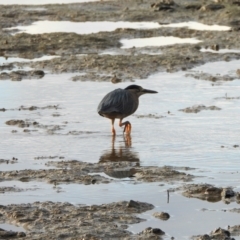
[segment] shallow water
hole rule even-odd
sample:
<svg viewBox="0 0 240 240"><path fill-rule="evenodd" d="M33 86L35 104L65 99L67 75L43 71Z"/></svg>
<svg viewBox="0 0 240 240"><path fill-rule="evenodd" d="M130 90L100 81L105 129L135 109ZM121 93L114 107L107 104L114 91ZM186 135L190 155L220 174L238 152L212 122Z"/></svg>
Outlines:
<svg viewBox="0 0 240 240"><path fill-rule="evenodd" d="M209 49L210 48L204 49L204 48L199 51L204 52L209 52L222 54L227 53L240 53L240 50L238 49L221 49L217 50Z"/></svg>
<svg viewBox="0 0 240 240"><path fill-rule="evenodd" d="M178 28L181 27L185 27L191 29L203 31L226 31L231 29L231 28L227 26L213 25L208 25L196 22L184 22L180 23L174 23L161 25L164 27L174 27Z"/></svg>
<svg viewBox="0 0 240 240"><path fill-rule="evenodd" d="M110 130L110 121L99 116L96 111L97 105L106 93L118 87L123 88L131 84L121 83L114 85L110 82L74 82L69 79L76 74L47 74L40 80L24 80L20 82L0 81L1 107L7 108L6 112L0 112L1 159L19 158L15 164L0 164L1 171L28 169L37 169L48 168L45 164L49 159L34 159L43 156L54 156L63 157L67 160L75 159L80 161L95 162L116 158L126 160L136 159L143 166L187 166L197 169L188 172L200 177L194 181L212 183L222 187L227 186L234 186L236 191L240 189L240 177L238 171L240 167L239 156L240 147L234 149L233 145L239 144L239 118L240 110L239 99L224 99L225 94L231 97L239 97L240 83L238 79L227 82L221 82L213 86L211 82L185 77L185 72L155 74L144 80L136 80L135 83L149 89L158 90L158 94L141 96L140 105L136 113L128 118L133 127L130 145L122 135L122 130L116 124L117 136L113 142ZM239 207L235 202L227 206L222 202L214 203L182 197L176 193L171 193L170 204L167 204L166 190L173 185L158 186L160 183L146 183L136 184L130 179L116 179L114 183L108 184L83 185L73 184L61 184L56 187L43 182L34 182L24 183L15 181L9 182L1 182L0 186L15 186L29 190L22 192L1 194L1 204L20 203L49 200L54 201L68 201L72 203L89 204L98 204L131 199L153 203L156 207L154 211L168 211L171 216L170 220L164 222L151 216L152 211L142 214L148 221L129 227L131 231L138 232L149 226L154 227L159 227L171 236L187 239L190 234L202 234L219 227L238 224L239 215L235 213L222 212L221 209ZM240 61L210 63L192 69L191 72L206 72L214 74L228 74L234 76ZM6 125L5 122L11 119L30 119L46 126L46 128L29 128L38 131L26 133L22 128ZM215 105L223 109L219 111L203 111L197 114L180 112L179 110L196 104ZM59 109L39 109L34 111L18 110L21 105L28 107L32 106L43 107L51 105L58 105ZM52 132L48 131L53 125L59 125L62 129ZM215 211L200 211L203 207ZM207 223L199 226L199 221ZM156 117L148 117L149 113ZM144 115L140 119L137 115ZM17 130L16 134L11 132Z"/></svg>
<svg viewBox="0 0 240 240"><path fill-rule="evenodd" d="M105 21L99 22L80 22L60 21L38 21L28 26L21 26L10 28L6 28L10 30L12 29L16 29L20 31L19 33L23 32L31 34L39 34L57 32L73 32L79 34L88 34L101 32L106 31L108 32L116 30L117 28L121 28L144 29L153 29L161 27L158 23L154 22L122 22L124 21L114 22Z"/></svg>
<svg viewBox="0 0 240 240"><path fill-rule="evenodd" d="M24 232L25 232L25 229L21 227L10 224L4 223L5 224L0 224L0 228L1 228L8 231Z"/></svg>
<svg viewBox="0 0 240 240"><path fill-rule="evenodd" d="M213 203L196 199L191 199L183 197L176 193L170 193L169 204L167 201L167 194L166 189L174 186L166 184L162 186L158 183L147 183L135 184L131 181L119 181L109 184L82 185L76 184L61 184L54 187L44 183L31 182L25 183L14 181L12 182L6 182L5 186L12 186L12 184L19 187L27 189L31 188L36 190L14 193L6 193L1 196L1 204L21 203L25 203L27 198L29 203L37 201L46 201L48 200L60 202L69 202L73 204L89 204L89 205L115 202L123 200L138 200L154 204L155 208L137 216L148 220L141 223L129 225L129 230L135 233L137 233L149 226L159 228L166 232L166 238L173 236L178 239L189 239L189 235L194 235L207 233L216 228L220 227L225 228L229 225L235 225L239 220L239 214L228 212L222 212L225 210L240 207L235 203L231 203L227 205L222 202ZM162 212L162 211L170 213L170 220L164 221L156 218L151 215L155 212ZM205 224L198 224L204 221ZM184 206L188 206L187 211ZM0 186L5 185L1 182ZM238 237L234 239L240 239Z"/></svg>
<svg viewBox="0 0 240 240"><path fill-rule="evenodd" d="M100 32L105 31L113 31L119 28L145 29L152 29L166 27L175 28L186 27L192 29L203 31L203 30L208 31L226 31L231 28L226 26L212 25L207 25L195 22L189 22L170 24L165 24L163 25L156 22L126 22L122 21L116 22L105 21L99 22L81 22L59 21L49 21L37 21L30 25L26 26L19 26L6 29L11 30L18 30L17 34L23 32L31 34L39 34L57 32L74 32L78 34L87 34Z"/></svg>
<svg viewBox="0 0 240 240"><path fill-rule="evenodd" d="M75 159L90 162L98 162L106 152L111 153L112 149L119 151L126 148L130 152L138 155L141 165L159 165L187 166L199 168L213 172L235 172L240 166L237 161L240 149L232 146L239 143L238 133L239 127L238 117L240 112L239 99L228 100L224 98L226 92L229 97L239 97L240 80L225 82L212 86L211 82L193 79L185 76L185 71L172 74L164 73L155 74L146 80L136 80L135 83L151 89L157 90L159 94L141 96L140 105L135 115L147 115L141 119L133 115L128 118L133 124L132 141L131 147L126 147L126 143L122 135L122 131L116 124L117 136L113 147L110 131L110 121L99 116L96 111L97 105L106 93L118 87L127 87L127 83L121 83L116 86L109 82L74 82L69 79L75 74L67 74L55 75L47 74L41 80L24 80L20 82L0 81L0 92L2 99L0 108L15 109L1 112L0 125L2 142L0 151L2 159L10 159L17 156L19 163L8 165L1 164L1 170L32 168L43 168L46 160L34 160L35 157L44 156L63 156L67 159ZM240 61L231 61L205 64L192 70L216 73L221 69L221 74L233 74ZM47 128L29 128L37 132L23 133L24 129L6 125L5 122L11 119L28 119L36 121ZM177 110L192 106L197 104L214 105L223 109L219 111L203 111L197 114L184 113ZM43 107L50 105L59 105L59 109L47 109L32 111L17 111L21 105L28 107L32 106ZM62 129L50 134L46 131L55 125L59 125ZM148 113L166 117L158 119L147 117ZM54 114L60 114L56 118ZM17 130L16 134L11 132ZM74 130L76 134L71 134Z"/></svg>
<svg viewBox="0 0 240 240"><path fill-rule="evenodd" d="M50 60L59 56L43 56L39 58L29 59L25 58L13 57L0 57L0 65L5 64L16 62L28 62L41 61Z"/></svg>
<svg viewBox="0 0 240 240"><path fill-rule="evenodd" d="M199 40L191 38L187 38L169 37L152 37L150 38L145 38L127 39L123 39L120 41L123 45L122 48L144 47L153 46L162 46L178 44L186 44L184 43L195 44L201 42Z"/></svg>

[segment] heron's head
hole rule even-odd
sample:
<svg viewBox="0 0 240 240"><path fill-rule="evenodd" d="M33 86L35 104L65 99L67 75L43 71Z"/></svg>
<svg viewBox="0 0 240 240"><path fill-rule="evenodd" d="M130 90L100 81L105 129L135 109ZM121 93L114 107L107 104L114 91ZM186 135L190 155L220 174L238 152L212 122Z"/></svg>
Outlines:
<svg viewBox="0 0 240 240"><path fill-rule="evenodd" d="M125 89L125 90L130 91L138 96L138 97L142 95L148 93L152 93L150 94L154 93L158 93L157 91L149 90L150 89L145 89L138 85L131 85L126 88Z"/></svg>

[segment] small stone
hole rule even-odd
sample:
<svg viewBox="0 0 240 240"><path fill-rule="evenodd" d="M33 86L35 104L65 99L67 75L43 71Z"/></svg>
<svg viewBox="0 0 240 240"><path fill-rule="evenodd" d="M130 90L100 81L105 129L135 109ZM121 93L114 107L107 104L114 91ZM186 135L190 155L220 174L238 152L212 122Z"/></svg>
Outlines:
<svg viewBox="0 0 240 240"><path fill-rule="evenodd" d="M98 181L96 179L92 179L91 183L94 184Z"/></svg>
<svg viewBox="0 0 240 240"><path fill-rule="evenodd" d="M158 213L157 212L152 215L154 216L156 216L154 217L159 218L163 220L167 220L171 217L170 216L167 212L164 212Z"/></svg>
<svg viewBox="0 0 240 240"><path fill-rule="evenodd" d="M220 48L218 44L215 44L211 46L211 49L217 51L219 51Z"/></svg>
<svg viewBox="0 0 240 240"><path fill-rule="evenodd" d="M240 69L237 69L236 72L237 75L240 76Z"/></svg>

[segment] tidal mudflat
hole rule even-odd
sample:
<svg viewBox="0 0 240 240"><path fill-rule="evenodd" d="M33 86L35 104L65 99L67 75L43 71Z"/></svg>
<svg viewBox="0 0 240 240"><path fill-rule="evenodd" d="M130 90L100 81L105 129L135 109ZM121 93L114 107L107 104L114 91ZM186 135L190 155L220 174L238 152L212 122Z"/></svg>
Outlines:
<svg viewBox="0 0 240 240"><path fill-rule="evenodd" d="M0 29L1 33L0 46L0 130L1 143L0 152L0 239L204 239L240 239L239 205L240 201L239 168L240 144L239 140L240 88L240 44L239 39L240 7L238 1L224 1L220 3L191 1L161 1L157 3L146 1L64 1L58 4L51 0L32 5L25 1L11 2L18 5L0 5ZM133 83L159 92L153 96L141 96L138 111L128 118L133 127L131 136L122 135L123 129L116 127L117 137L111 137L110 121L99 116L96 111L98 103L106 93L116 88L124 88Z"/></svg>

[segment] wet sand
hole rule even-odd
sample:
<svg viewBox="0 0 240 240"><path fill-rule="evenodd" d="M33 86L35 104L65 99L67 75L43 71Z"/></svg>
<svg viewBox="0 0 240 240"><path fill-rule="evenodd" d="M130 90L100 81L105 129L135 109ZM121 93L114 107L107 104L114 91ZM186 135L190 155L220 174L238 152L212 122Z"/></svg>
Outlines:
<svg viewBox="0 0 240 240"><path fill-rule="evenodd" d="M0 28L0 92L1 96L0 115L1 140L0 175L0 239L184 239L239 239L239 156L240 145L239 141L240 57L239 53L240 5L237 1L206 2L190 1L161 1L158 5L144 1L107 1L79 3L38 5L1 5ZM133 125L132 137L123 136L122 129L117 127L117 136L113 139L110 132L110 122L95 113L98 103L106 93L118 87L123 88L132 83L159 91L158 95L141 97L138 111L129 119ZM105 29L96 28L94 21ZM53 29L48 21L55 21ZM110 30L110 23L117 27ZM82 32L87 25L89 32Z"/></svg>

